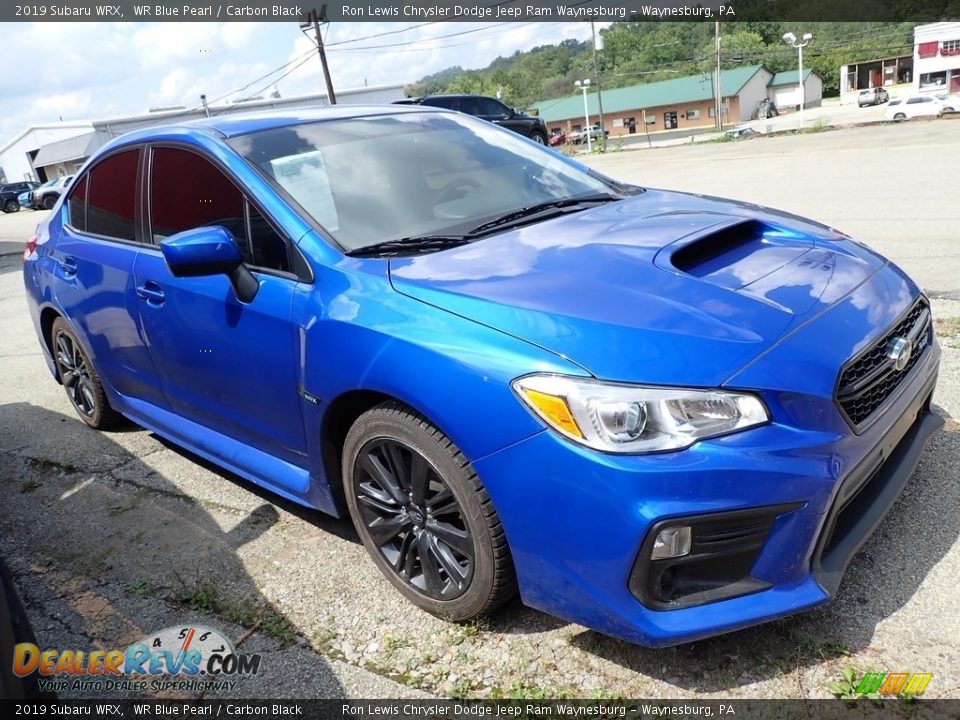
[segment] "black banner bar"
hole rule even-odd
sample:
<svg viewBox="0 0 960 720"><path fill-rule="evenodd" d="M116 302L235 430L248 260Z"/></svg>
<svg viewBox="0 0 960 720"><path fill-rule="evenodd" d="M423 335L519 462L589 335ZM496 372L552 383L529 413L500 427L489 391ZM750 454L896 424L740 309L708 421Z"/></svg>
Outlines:
<svg viewBox="0 0 960 720"><path fill-rule="evenodd" d="M488 21L510 22L641 21L881 21L928 22L953 19L960 20L960 0L501 0L458 1L454 0L345 0L321 3L317 0L236 0L229 2L209 0L109 0L105 2L86 0L56 0L52 2L5 2L0 5L0 22L250 22L304 22L310 10L315 9L329 21L374 22L465 22Z"/></svg>
<svg viewBox="0 0 960 720"><path fill-rule="evenodd" d="M606 720L611 718L648 719L722 718L726 720L774 720L854 718L861 720L895 718L932 719L960 717L960 700L855 700L610 700L515 700L493 701L417 700L139 700L97 700L25 701L1 700L0 707L8 717L42 717L141 718L145 720L180 718L266 718L271 719L304 718L311 720L466 720L491 719Z"/></svg>

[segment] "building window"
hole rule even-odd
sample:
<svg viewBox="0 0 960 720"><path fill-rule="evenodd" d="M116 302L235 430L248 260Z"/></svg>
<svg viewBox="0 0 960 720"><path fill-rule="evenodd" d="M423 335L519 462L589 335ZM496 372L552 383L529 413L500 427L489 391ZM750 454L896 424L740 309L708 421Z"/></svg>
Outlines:
<svg viewBox="0 0 960 720"><path fill-rule="evenodd" d="M711 105L708 110L708 116L711 118L716 118L716 113L715 106ZM722 106L722 112L724 117L726 117L728 113L728 107L725 101Z"/></svg>
<svg viewBox="0 0 960 720"><path fill-rule="evenodd" d="M695 120L700 118L700 109L687 109L685 116L687 120Z"/></svg>
<svg viewBox="0 0 960 720"><path fill-rule="evenodd" d="M924 73L920 75L919 87L922 89L940 87L946 85L946 71L939 71L941 72Z"/></svg>
<svg viewBox="0 0 960 720"><path fill-rule="evenodd" d="M923 58L936 56L938 49L938 43L936 41L932 42L920 43L917 49L918 57Z"/></svg>
<svg viewBox="0 0 960 720"><path fill-rule="evenodd" d="M952 40L948 41L943 41L941 48L941 55L960 55L960 40Z"/></svg>

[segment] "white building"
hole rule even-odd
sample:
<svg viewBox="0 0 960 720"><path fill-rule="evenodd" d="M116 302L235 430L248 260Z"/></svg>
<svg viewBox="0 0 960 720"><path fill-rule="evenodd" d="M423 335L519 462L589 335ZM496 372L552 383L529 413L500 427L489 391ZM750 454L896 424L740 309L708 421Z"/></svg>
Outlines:
<svg viewBox="0 0 960 720"><path fill-rule="evenodd" d="M30 126L0 150L0 166L9 181L28 179L43 181L75 172L91 154L114 138L132 131L153 126L178 123L203 118L208 111L212 116L256 111L279 110L324 106L329 104L326 94L307 95L279 98L272 97L242 102L191 108L168 108L135 115L80 122ZM388 104L404 98L403 84L366 87L337 91L338 104Z"/></svg>
<svg viewBox="0 0 960 720"><path fill-rule="evenodd" d="M768 96L779 110L788 109L799 109L801 102L801 93L798 81L798 69L775 74L768 84ZM815 72L808 68L804 68L804 77L803 100L805 108L820 107L822 99L822 78Z"/></svg>
<svg viewBox="0 0 960 720"><path fill-rule="evenodd" d="M26 128L0 149L0 173L6 182L38 179L33 162L42 146L90 132L92 128L91 121L78 121L36 125Z"/></svg>
<svg viewBox="0 0 960 720"><path fill-rule="evenodd" d="M960 93L960 22L939 22L914 28L914 67L913 88L914 92L935 92Z"/></svg>

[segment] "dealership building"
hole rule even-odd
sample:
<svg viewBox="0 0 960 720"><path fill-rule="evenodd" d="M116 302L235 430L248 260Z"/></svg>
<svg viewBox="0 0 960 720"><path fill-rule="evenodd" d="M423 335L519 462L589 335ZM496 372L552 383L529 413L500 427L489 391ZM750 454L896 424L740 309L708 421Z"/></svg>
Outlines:
<svg viewBox="0 0 960 720"><path fill-rule="evenodd" d="M605 129L613 136L648 132L708 129L715 126L715 73L703 73L697 75L602 91ZM774 74L760 64L724 70L720 72L723 123L735 123L748 120L754 117L761 102L772 100L783 109L799 105L797 72ZM584 123L583 96L578 94L537 103L533 106L552 132L581 130ZM817 74L805 71L806 107L820 105L823 83ZM586 94L591 125L599 122L599 105L596 91Z"/></svg>
<svg viewBox="0 0 960 720"><path fill-rule="evenodd" d="M114 138L132 131L159 125L178 123L202 118L208 115L221 115L253 111L280 110L324 106L329 104L326 94L313 94L285 98L275 97L204 107L187 108L181 107L155 109L142 114L89 121L65 122L30 126L0 148L0 180L7 182L26 180L44 181L73 174L79 169L90 155ZM337 91L338 104L379 104L390 103L404 98L403 84L366 87Z"/></svg>

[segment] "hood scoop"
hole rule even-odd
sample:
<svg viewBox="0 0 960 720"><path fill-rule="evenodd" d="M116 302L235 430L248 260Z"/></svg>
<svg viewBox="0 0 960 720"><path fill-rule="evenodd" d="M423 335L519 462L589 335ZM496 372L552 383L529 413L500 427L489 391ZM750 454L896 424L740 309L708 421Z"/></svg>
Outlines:
<svg viewBox="0 0 960 720"><path fill-rule="evenodd" d="M806 235L752 219L738 219L719 228L715 226L702 233L689 236L667 246L658 253L655 262L660 267L681 272L707 281L715 285L735 290L744 288L797 260L815 247L814 239Z"/></svg>

